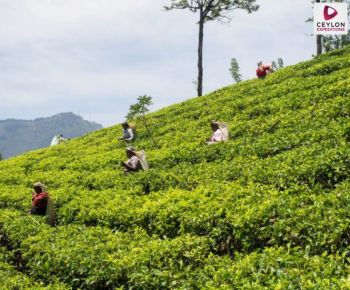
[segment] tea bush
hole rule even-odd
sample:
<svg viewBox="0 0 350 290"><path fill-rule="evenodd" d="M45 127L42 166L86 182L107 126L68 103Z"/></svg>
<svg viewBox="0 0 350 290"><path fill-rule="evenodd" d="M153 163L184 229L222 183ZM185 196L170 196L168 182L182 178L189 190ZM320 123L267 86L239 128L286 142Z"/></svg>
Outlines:
<svg viewBox="0 0 350 290"><path fill-rule="evenodd" d="M101 130L57 146L31 152L0 162L0 265L1 287L7 289L349 289L350 229L350 132L350 46L299 64L282 69L262 80L255 79L220 89L205 96L170 106L147 116L150 129L160 148L155 148L141 124L137 129L138 137L132 145L146 150L151 170L124 175L119 162L126 159L124 148L130 144L116 139L121 133L120 125ZM31 184L39 180L47 186L57 208L58 227L50 228L43 218L28 215L31 199ZM214 119L224 121L229 125L231 139L227 142L209 146L204 143L211 135L209 122Z"/></svg>

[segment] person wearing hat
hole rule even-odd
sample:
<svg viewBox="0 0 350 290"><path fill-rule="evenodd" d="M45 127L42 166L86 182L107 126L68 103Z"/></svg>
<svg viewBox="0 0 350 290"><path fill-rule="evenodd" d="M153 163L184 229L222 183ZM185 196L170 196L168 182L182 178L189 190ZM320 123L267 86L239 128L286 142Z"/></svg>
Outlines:
<svg viewBox="0 0 350 290"><path fill-rule="evenodd" d="M265 78L267 74L272 72L272 65L266 64L268 65L264 65L261 60L257 65L258 66L256 70L256 74L259 79L263 79Z"/></svg>
<svg viewBox="0 0 350 290"><path fill-rule="evenodd" d="M135 137L134 131L133 130L129 125L127 122L123 122L125 123L122 123L122 127L123 135L122 137L118 138L118 140L133 141Z"/></svg>
<svg viewBox="0 0 350 290"><path fill-rule="evenodd" d="M216 142L227 141L228 139L228 128L226 124L225 123L221 123L217 121L211 121L210 123L213 134L212 136L207 143L208 145L218 143Z"/></svg>
<svg viewBox="0 0 350 290"><path fill-rule="evenodd" d="M45 187L42 183L38 182L37 182L33 184L32 201L32 206L30 212L31 214L40 215L46 215L46 211L48 202L48 194Z"/></svg>
<svg viewBox="0 0 350 290"><path fill-rule="evenodd" d="M122 162L121 164L124 168L124 172L135 172L141 169L142 167L141 161L139 157L138 158L137 153L134 147L127 147L126 150L126 154L129 159L125 162Z"/></svg>

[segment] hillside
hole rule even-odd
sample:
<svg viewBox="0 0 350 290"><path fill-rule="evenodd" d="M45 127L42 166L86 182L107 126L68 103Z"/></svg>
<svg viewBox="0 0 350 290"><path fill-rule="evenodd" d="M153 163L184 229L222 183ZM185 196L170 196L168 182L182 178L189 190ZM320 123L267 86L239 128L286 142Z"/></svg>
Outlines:
<svg viewBox="0 0 350 290"><path fill-rule="evenodd" d="M101 129L102 125L92 122L86 121L81 117L72 113L61 113L51 117L45 118L38 118L34 120L15 120L17 119L0 120L0 152L4 158L6 158L20 154L24 152L49 146L53 137L54 136L61 133L67 138L74 138L95 130Z"/></svg>
<svg viewBox="0 0 350 290"><path fill-rule="evenodd" d="M58 146L32 152L0 162L0 241L1 271L3 288L18 286L36 289L350 289L350 243L350 46L276 72L263 81L256 79L221 89L201 98L195 98L148 115L150 126L161 148L154 149L143 128L138 126L138 138L134 145L147 151L151 171L124 175L119 165L121 160L125 160L125 143L115 141L121 130L120 126L100 130ZM30 206L31 183L41 181L46 184L58 208L59 226L52 228L35 216L40 225L26 214ZM211 135L209 121L215 119L225 121L230 125L231 137L230 142L207 146L204 141Z"/></svg>

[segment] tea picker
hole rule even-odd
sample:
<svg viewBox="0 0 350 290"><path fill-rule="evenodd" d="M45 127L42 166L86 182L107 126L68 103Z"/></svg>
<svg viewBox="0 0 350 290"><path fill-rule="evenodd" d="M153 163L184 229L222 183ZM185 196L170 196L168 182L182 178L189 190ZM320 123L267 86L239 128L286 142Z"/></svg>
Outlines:
<svg viewBox="0 0 350 290"><path fill-rule="evenodd" d="M264 79L268 73L272 73L273 72L272 68L272 64L263 64L261 60L257 65L258 66L256 70L256 74L259 79Z"/></svg>
<svg viewBox="0 0 350 290"><path fill-rule="evenodd" d="M135 172L141 170L139 169L148 170L149 166L147 161L145 152L144 150L138 151L133 147L132 148L131 146L126 148L126 154L129 159L125 162L120 163L124 168L124 172L128 173L129 172Z"/></svg>
<svg viewBox="0 0 350 290"><path fill-rule="evenodd" d="M53 146L58 145L66 141L68 141L68 139L64 138L62 134L60 134L55 136L54 136L51 142L50 146Z"/></svg>
<svg viewBox="0 0 350 290"><path fill-rule="evenodd" d="M129 122L125 122L121 124L123 125L122 126L123 136L119 138L118 139L118 140L133 141L135 138L135 131L134 127L131 126L127 123Z"/></svg>
<svg viewBox="0 0 350 290"><path fill-rule="evenodd" d="M33 184L32 201L32 206L30 212L30 214L34 215L45 216L47 217L47 223L52 226L56 225L55 224L56 217L56 213L54 205L45 187L42 183L38 182L37 182Z"/></svg>
<svg viewBox="0 0 350 290"><path fill-rule="evenodd" d="M228 141L229 135L228 127L226 123L222 122L215 121L211 121L210 123L213 133L212 137L210 139L207 143L209 145L217 143L217 142Z"/></svg>

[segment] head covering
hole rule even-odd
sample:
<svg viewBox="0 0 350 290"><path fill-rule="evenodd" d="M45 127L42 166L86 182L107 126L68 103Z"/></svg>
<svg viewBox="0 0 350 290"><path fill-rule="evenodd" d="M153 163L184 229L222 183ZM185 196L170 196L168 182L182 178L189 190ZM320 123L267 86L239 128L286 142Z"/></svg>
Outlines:
<svg viewBox="0 0 350 290"><path fill-rule="evenodd" d="M220 122L213 120L210 122L211 126L217 126L215 127L220 128Z"/></svg>
<svg viewBox="0 0 350 290"><path fill-rule="evenodd" d="M122 123L122 126L129 126L128 122L126 121Z"/></svg>
<svg viewBox="0 0 350 290"><path fill-rule="evenodd" d="M46 187L41 183L39 182L37 182L33 184L33 188L38 187L42 188L43 191L46 191Z"/></svg>
<svg viewBox="0 0 350 290"><path fill-rule="evenodd" d="M135 156L140 160L142 168L146 171L149 170L149 165L147 161L146 154L144 150L139 151L135 152Z"/></svg>
<svg viewBox="0 0 350 290"><path fill-rule="evenodd" d="M127 151L134 153L135 153L136 149L134 147L130 146L126 148L126 152Z"/></svg>
<svg viewBox="0 0 350 290"><path fill-rule="evenodd" d="M213 120L214 121L209 122L214 125L214 124L218 126L218 128L222 131L223 135L223 141L228 141L229 137L228 125L224 122L217 121Z"/></svg>

